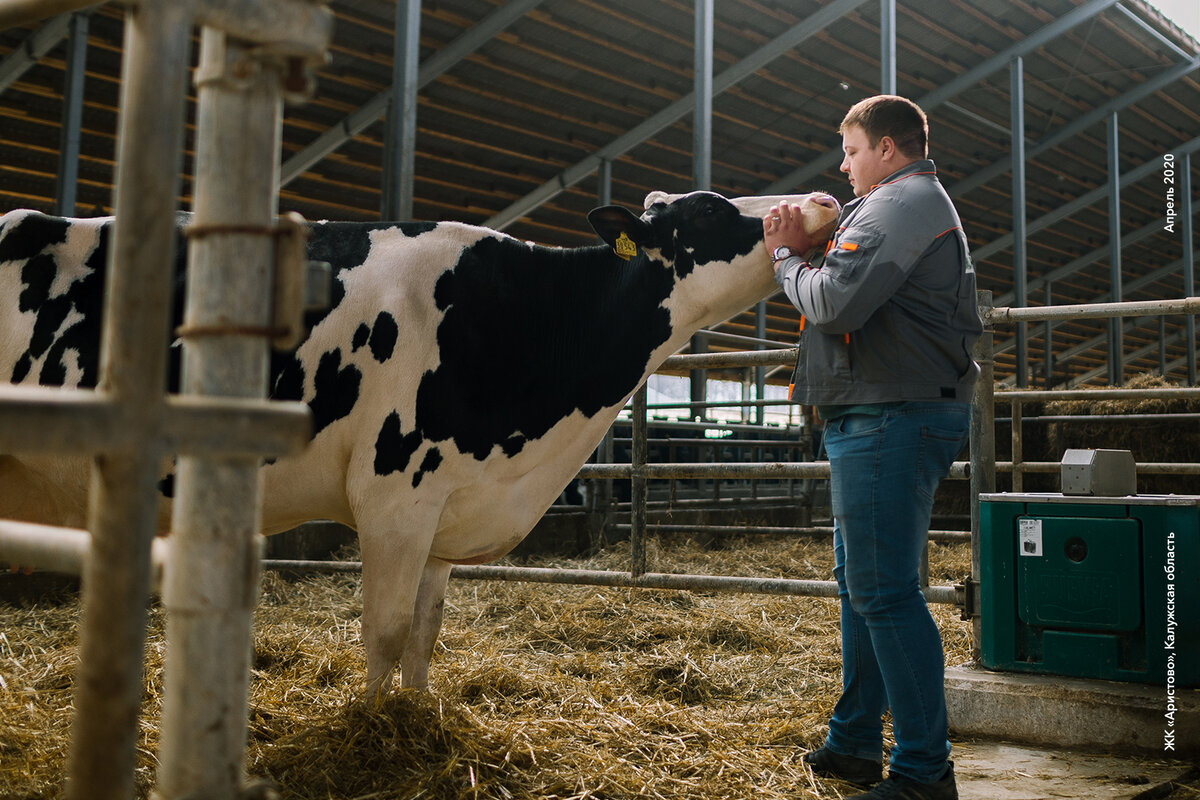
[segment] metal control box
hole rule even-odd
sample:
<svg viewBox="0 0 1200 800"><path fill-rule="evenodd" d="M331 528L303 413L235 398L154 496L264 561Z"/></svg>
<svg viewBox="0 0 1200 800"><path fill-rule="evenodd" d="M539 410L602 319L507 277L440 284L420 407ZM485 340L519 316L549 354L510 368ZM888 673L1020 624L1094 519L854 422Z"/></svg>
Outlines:
<svg viewBox="0 0 1200 800"><path fill-rule="evenodd" d="M1061 461L1061 486L1063 494L1070 495L1103 496L1128 496L1136 494L1136 466L1131 451L1125 450L1085 449L1067 449Z"/></svg>
<svg viewBox="0 0 1200 800"><path fill-rule="evenodd" d="M983 666L992 669L1163 684L1200 687L1200 496L1077 497L1058 494L985 494L980 496L981 644Z"/></svg>

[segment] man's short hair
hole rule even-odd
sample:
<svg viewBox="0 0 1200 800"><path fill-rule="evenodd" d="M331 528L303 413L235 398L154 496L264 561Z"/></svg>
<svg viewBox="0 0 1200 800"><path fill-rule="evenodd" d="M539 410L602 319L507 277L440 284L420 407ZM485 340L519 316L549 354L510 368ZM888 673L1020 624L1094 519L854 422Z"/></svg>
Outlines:
<svg viewBox="0 0 1200 800"><path fill-rule="evenodd" d="M858 126L866 133L871 148L876 147L880 139L885 136L892 138L901 154L911 158L926 158L928 150L928 122L925 113L915 102L903 97L892 95L876 95L860 101L847 112L838 130L839 134L844 133L849 127Z"/></svg>

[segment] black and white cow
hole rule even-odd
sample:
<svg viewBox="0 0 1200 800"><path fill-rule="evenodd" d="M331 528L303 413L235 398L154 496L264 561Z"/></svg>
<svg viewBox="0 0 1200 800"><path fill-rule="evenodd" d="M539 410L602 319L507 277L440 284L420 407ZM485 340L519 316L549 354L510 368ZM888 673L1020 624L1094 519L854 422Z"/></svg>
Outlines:
<svg viewBox="0 0 1200 800"><path fill-rule="evenodd" d="M571 249L540 247L492 230L456 223L314 223L308 256L334 264L333 306L309 320L310 332L294 353L275 359L271 397L305 401L313 411L313 437L304 454L263 466L263 530L271 534L313 519L334 519L357 529L362 552L368 688L385 692L398 661L404 685L425 686L451 564L485 562L503 555L524 537L589 456L634 389L699 328L720 322L766 296L776 286L762 240L761 217L780 197L726 199L713 193L649 194L641 217L615 205L594 210L588 217L605 244ZM15 210L0 219L0 375L12 383L95 387L109 219L66 219ZM89 459L0 455L0 516L77 527L85 526ZM832 229L838 205L826 195L794 196L811 231Z"/></svg>

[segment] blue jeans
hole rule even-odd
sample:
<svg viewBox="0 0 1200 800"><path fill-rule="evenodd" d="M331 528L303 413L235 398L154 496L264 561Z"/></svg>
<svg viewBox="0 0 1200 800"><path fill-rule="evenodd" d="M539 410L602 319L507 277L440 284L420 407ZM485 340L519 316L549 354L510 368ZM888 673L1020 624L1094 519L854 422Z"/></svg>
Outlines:
<svg viewBox="0 0 1200 800"><path fill-rule="evenodd" d="M852 414L831 421L825 429L825 445L831 465L831 499L834 518L835 573L841 602L843 690L832 717L826 745L837 753L875 760L882 751L882 714L891 708L895 743L890 760L891 771L920 782L933 782L943 777L950 752L944 690L944 654L940 635L919 587L919 563L928 535L934 492L966 442L970 415L969 404L944 402L909 402L887 407L881 415Z"/></svg>

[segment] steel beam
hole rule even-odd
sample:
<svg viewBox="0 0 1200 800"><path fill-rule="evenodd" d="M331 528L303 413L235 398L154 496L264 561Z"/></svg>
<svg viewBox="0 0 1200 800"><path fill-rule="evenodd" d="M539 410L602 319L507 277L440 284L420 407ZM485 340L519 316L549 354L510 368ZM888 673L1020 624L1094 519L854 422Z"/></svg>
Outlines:
<svg viewBox="0 0 1200 800"><path fill-rule="evenodd" d="M1025 124L1023 58L1019 56L1010 65L1010 103L1011 145L1013 165L1011 180L1012 190L1013 259L1015 302L1017 306L1024 307L1028 305L1027 288L1027 257L1026 224L1027 217L1025 161ZM1015 331L1017 385L1023 388L1028 385L1028 365L1027 332L1025 323L1017 323Z"/></svg>
<svg viewBox="0 0 1200 800"><path fill-rule="evenodd" d="M1094 17L1115 4L1118 0L1092 0L1071 11L1006 49L917 100L918 104L927 112L997 71L1006 67L1014 58L1028 54L1079 24ZM839 163L843 156L840 150L832 150L771 184L762 190L762 194L784 193L804 184L825 170ZM1007 161L1001 171L1008 171Z"/></svg>
<svg viewBox="0 0 1200 800"><path fill-rule="evenodd" d="M593 173L603 159L614 159L647 140L684 117L693 109L694 98L689 94L656 113L639 125L557 175L486 221L485 226L502 229ZM843 16L864 4L868 0L835 0L750 55L714 78L713 95L718 95L818 33Z"/></svg>
<svg viewBox="0 0 1200 800"><path fill-rule="evenodd" d="M881 73L880 90L882 94L896 95L897 87L896 31L896 5L895 0L880 0L880 28L881 32L880 51Z"/></svg>
<svg viewBox="0 0 1200 800"><path fill-rule="evenodd" d="M58 44L69 32L72 15L68 13L54 18L44 24L37 30L28 35L24 41L6 58L0 64L0 92L4 91L39 60Z"/></svg>
<svg viewBox="0 0 1200 800"><path fill-rule="evenodd" d="M544 0L512 0L501 5L468 31L437 52L418 68L417 76L418 91L540 4ZM281 185L287 185L326 156L379 120L387 111L391 95L391 89L380 92L370 100L327 131L283 164L281 175Z"/></svg>
<svg viewBox="0 0 1200 800"><path fill-rule="evenodd" d="M1114 110L1106 119L1106 130L1108 161L1108 205L1110 280L1112 300L1117 303L1123 300L1121 244L1120 170L1118 114ZM1123 383L1124 367L1123 340L1123 322L1119 319L1112 319L1109 324L1110 331L1109 360L1109 378L1111 386L1119 386Z"/></svg>
<svg viewBox="0 0 1200 800"><path fill-rule="evenodd" d="M398 220L411 220L413 215L414 176L417 118L418 73L421 0L402 0L396 4L392 81L384 146L381 195L381 219L385 221Z"/></svg>
<svg viewBox="0 0 1200 800"><path fill-rule="evenodd" d="M1158 41L1162 46L1168 48L1178 57L1185 60L1191 58L1192 54L1186 52L1139 16L1121 4L1118 4L1115 9L1121 13L1135 25L1140 28L1147 34Z"/></svg>
<svg viewBox="0 0 1200 800"><path fill-rule="evenodd" d="M714 0L695 0L693 149L693 189L706 190L711 189L713 71L714 15Z"/></svg>
<svg viewBox="0 0 1200 800"><path fill-rule="evenodd" d="M1055 364L1055 356L1053 348L1053 339L1054 321L1045 319L1043 333L1043 345L1044 361L1043 365L1044 377L1044 388L1049 388L1053 383L1053 376ZM1045 296L1044 305L1049 306L1053 304L1053 290L1052 281L1046 280L1045 285Z"/></svg>
<svg viewBox="0 0 1200 800"><path fill-rule="evenodd" d="M84 88L89 21L87 13L72 14L69 24L69 36L65 69L64 97L56 187L55 213L61 216L74 216L75 212L78 180L78 166L80 151Z"/></svg>
<svg viewBox="0 0 1200 800"><path fill-rule="evenodd" d="M693 102L693 188L697 190L710 190L712 183L712 112L713 90L713 32L714 0L695 0ZM702 369L691 371L689 392L692 402L701 403L707 399L707 372ZM707 339L703 333L694 333L690 339L691 353L701 353L707 348Z"/></svg>
<svg viewBox="0 0 1200 800"><path fill-rule="evenodd" d="M599 167L597 175L597 198L599 206L603 206L610 205L612 201L612 162L605 160Z"/></svg>
<svg viewBox="0 0 1200 800"><path fill-rule="evenodd" d="M1167 333L1166 326L1166 317L1159 317L1159 351L1160 375L1165 378L1167 371L1166 344Z"/></svg>
<svg viewBox="0 0 1200 800"><path fill-rule="evenodd" d="M1057 207L1052 211L1027 224L1027 235L1031 235L1098 202L1108 195L1108 183L1068 203ZM1159 171L1161 165L1151 159L1121 176L1120 185L1123 189ZM1011 234L1007 234L972 250L972 256L977 262L1010 247L1013 242ZM1200 148L1200 135L1174 149L1175 154L1189 154Z"/></svg>
<svg viewBox="0 0 1200 800"><path fill-rule="evenodd" d="M1111 115L1151 95L1200 68L1200 54L1189 61L1147 80L1136 88L1085 114L1039 142L1027 151L1027 159L1033 159L1090 127L1105 120ZM1011 156L1006 156L948 188L949 193L953 196L960 196L1011 170Z"/></svg>

